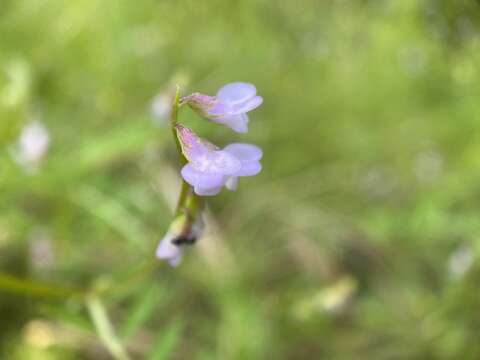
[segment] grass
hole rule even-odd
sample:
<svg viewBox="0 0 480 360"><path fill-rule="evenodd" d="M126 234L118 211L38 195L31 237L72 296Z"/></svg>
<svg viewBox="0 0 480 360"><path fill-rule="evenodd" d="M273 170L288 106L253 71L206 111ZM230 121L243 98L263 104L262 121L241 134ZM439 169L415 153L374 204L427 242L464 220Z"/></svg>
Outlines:
<svg viewBox="0 0 480 360"><path fill-rule="evenodd" d="M480 46L478 2L474 1L301 1L297 2L253 1L105 1L4 0L0 22L0 359L109 359L83 299L61 292L66 289L100 290L100 302L117 339L133 359L479 359L479 254L480 127L478 106ZM181 109L180 120L221 147L231 141L253 142L264 148L263 172L255 178L242 179L237 193L226 193L208 200L208 234L188 253L179 269L152 265L155 247L169 224L180 184L175 146L168 126L152 120L151 99L178 83L184 92L214 93L223 84L238 80L254 82L266 102L251 114L250 133L242 136L198 119L190 109ZM10 156L23 126L36 118L49 130L52 144L35 173L27 171ZM59 287L61 296L47 296L52 286Z"/></svg>

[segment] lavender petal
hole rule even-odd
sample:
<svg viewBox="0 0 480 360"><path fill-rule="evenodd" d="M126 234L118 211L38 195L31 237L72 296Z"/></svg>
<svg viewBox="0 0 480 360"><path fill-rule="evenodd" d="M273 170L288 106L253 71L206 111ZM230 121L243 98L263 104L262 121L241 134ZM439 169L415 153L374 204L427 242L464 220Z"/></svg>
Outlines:
<svg viewBox="0 0 480 360"><path fill-rule="evenodd" d="M172 238L168 233L161 241L156 251L156 256L158 259L167 260L171 266L177 266L180 264L182 255L182 250L176 245L171 242Z"/></svg>
<svg viewBox="0 0 480 360"><path fill-rule="evenodd" d="M226 146L223 150L231 154L243 162L244 161L257 161L261 159L263 155L263 153L261 149L255 145L243 143L233 143Z"/></svg>
<svg viewBox="0 0 480 360"><path fill-rule="evenodd" d="M253 110L258 107L263 103L263 98L260 96L256 96L244 102L233 105L229 113L233 115L249 112L249 111Z"/></svg>
<svg viewBox="0 0 480 360"><path fill-rule="evenodd" d="M240 114L228 117L222 120L222 123L228 127L232 129L238 133L247 133L248 131L248 125L249 119L247 114L241 113L243 114Z"/></svg>
<svg viewBox="0 0 480 360"><path fill-rule="evenodd" d="M248 100L256 95L256 87L252 84L241 82L236 82L225 85L217 92L217 98L223 101L229 102L233 104L238 103L242 103Z"/></svg>
<svg viewBox="0 0 480 360"><path fill-rule="evenodd" d="M204 173L209 174L234 175L241 167L241 162L233 155L227 152L220 150L217 151L211 151L197 157L195 156L191 158L191 162L193 167L197 170Z"/></svg>
<svg viewBox="0 0 480 360"><path fill-rule="evenodd" d="M184 180L189 184L195 187L208 188L206 189L220 187L224 184L224 178L223 174L215 173L207 173L197 170L192 164L187 164L181 169L181 174Z"/></svg>
<svg viewBox="0 0 480 360"><path fill-rule="evenodd" d="M248 162L242 162L242 168L234 175L237 176L252 176L256 175L261 171L262 167L259 161L250 161Z"/></svg>
<svg viewBox="0 0 480 360"><path fill-rule="evenodd" d="M197 195L204 196L213 196L218 194L221 190L221 186L217 187L208 188L204 188L196 186L195 185L194 190Z"/></svg>

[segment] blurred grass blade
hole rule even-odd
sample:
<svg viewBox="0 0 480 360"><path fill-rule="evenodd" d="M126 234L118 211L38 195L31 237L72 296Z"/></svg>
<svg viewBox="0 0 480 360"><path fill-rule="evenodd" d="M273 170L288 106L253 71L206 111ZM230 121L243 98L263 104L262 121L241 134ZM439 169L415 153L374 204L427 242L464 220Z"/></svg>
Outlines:
<svg viewBox="0 0 480 360"><path fill-rule="evenodd" d="M159 285L155 285L145 292L139 292L137 303L133 307L121 330L121 334L123 338L129 338L135 335L138 331L145 323L149 319L151 318L154 311L160 304L159 298L163 297L161 289Z"/></svg>
<svg viewBox="0 0 480 360"><path fill-rule="evenodd" d="M167 327L166 330L157 337L154 342L154 346L150 354L147 358L149 360L166 360L171 358L170 354L171 355L175 347L179 342L183 328L183 322L179 320L176 320Z"/></svg>
<svg viewBox="0 0 480 360"><path fill-rule="evenodd" d="M80 289L57 286L56 285L43 283L32 280L18 278L8 274L0 273L0 291L4 291L16 294L20 294L25 296L32 297L59 298L67 298L73 296L80 296L84 295L84 291Z"/></svg>
<svg viewBox="0 0 480 360"><path fill-rule="evenodd" d="M94 334L95 330L91 323L85 315L84 313L75 312L69 309L65 306L58 306L58 304L53 305L49 304L45 304L40 307L39 310L42 315L56 320L64 323L74 328L81 330L90 334Z"/></svg>
<svg viewBox="0 0 480 360"><path fill-rule="evenodd" d="M131 156L137 151L143 150L148 141L154 139L158 139L160 135L149 127L144 125L144 122L139 122L140 125L134 125L120 126L106 134L88 140L79 148L71 153L61 157L52 165L57 170L63 172L67 169L71 169L75 173L81 173L96 169L118 159L122 159L126 156ZM75 164L74 168L71 164Z"/></svg>
<svg viewBox="0 0 480 360"><path fill-rule="evenodd" d="M139 122L141 125L123 125L104 134L92 137L81 143L68 153L54 154L45 165L44 171L34 177L29 176L21 172L15 174L16 177L0 178L2 187L10 191L21 190L28 188L32 189L53 187L56 190L63 185L68 184L80 177L90 172L103 167L120 159L124 160L127 156L133 156L144 149L146 145L150 140L162 138L163 134L152 130L153 129Z"/></svg>
<svg viewBox="0 0 480 360"><path fill-rule="evenodd" d="M131 213L118 201L114 198L103 193L94 187L90 186L80 186L73 191L69 196L72 201L85 209L90 213L109 225L121 234L128 241L135 246L145 249L148 244L147 240L146 231L141 221Z"/></svg>
<svg viewBox="0 0 480 360"><path fill-rule="evenodd" d="M109 319L105 308L99 297L95 295L91 295L87 298L86 303L87 307L100 339L115 360L130 360L130 358L119 339L117 338L112 325Z"/></svg>

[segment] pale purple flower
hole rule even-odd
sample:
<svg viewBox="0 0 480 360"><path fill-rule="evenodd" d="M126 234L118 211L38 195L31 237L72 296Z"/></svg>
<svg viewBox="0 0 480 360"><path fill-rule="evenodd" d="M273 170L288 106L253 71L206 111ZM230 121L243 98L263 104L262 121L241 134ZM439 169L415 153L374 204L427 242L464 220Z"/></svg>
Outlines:
<svg viewBox="0 0 480 360"><path fill-rule="evenodd" d="M234 82L224 86L217 92L216 96L210 96L199 93L194 93L182 99L182 103L186 103L203 117L214 122L222 124L230 128L239 133L246 133L248 130L248 124L249 120L247 112L253 110L262 104L263 98L257 95L256 87L252 84L240 82Z"/></svg>
<svg viewBox="0 0 480 360"><path fill-rule="evenodd" d="M253 176L259 173L262 167L259 161L262 157L262 151L259 147L249 144L239 143L235 143L228 145L221 150L219 148L205 140L200 138L191 130L181 125L176 126L178 137L182 147L182 151L188 162L182 169L181 172L183 179L194 188L195 194L203 196L212 196L218 194L223 186L232 191L237 189L238 181L238 177L249 176Z"/></svg>
<svg viewBox="0 0 480 360"><path fill-rule="evenodd" d="M196 218L193 222L183 215L181 215L172 222L166 235L161 240L156 251L156 257L159 259L168 261L171 266L175 267L179 265L181 261L183 253L183 247L187 245L192 245L203 235L204 225L201 215L197 214Z"/></svg>
<svg viewBox="0 0 480 360"><path fill-rule="evenodd" d="M172 242L174 238L169 231L161 240L157 248L156 253L156 257L159 259L168 261L171 266L175 267L179 265L181 261L182 257L182 249L177 245Z"/></svg>

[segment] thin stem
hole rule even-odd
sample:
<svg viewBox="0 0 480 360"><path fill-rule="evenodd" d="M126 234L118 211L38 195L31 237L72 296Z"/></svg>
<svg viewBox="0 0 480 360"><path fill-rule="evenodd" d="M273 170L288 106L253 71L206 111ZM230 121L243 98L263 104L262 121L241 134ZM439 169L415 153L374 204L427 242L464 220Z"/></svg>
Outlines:
<svg viewBox="0 0 480 360"><path fill-rule="evenodd" d="M196 216L197 210L201 201L201 200L192 190L191 186L182 179L181 189L175 212L175 216L185 213L190 218ZM178 114L180 106L181 106L180 101L180 88L177 84L173 105L172 104L171 119L170 119L172 134L175 141L178 154L179 154L181 165L185 165L188 161L183 154L181 145L177 135L176 126L178 122ZM189 209L190 204L194 205L195 208Z"/></svg>
<svg viewBox="0 0 480 360"><path fill-rule="evenodd" d="M126 276L115 280L113 285L108 286L104 289L99 289L96 293L103 296L103 295L108 296L112 294L120 292L126 289L128 289L142 281L153 272L158 269L165 264L155 259L149 261L144 264L138 269L130 273Z"/></svg>
<svg viewBox="0 0 480 360"><path fill-rule="evenodd" d="M0 272L0 289L7 292L17 294L28 296L44 298L54 298L63 299L76 296L84 296L87 292L86 290L82 289L59 286L27 279L18 278L14 276Z"/></svg>
<svg viewBox="0 0 480 360"><path fill-rule="evenodd" d="M100 339L114 359L119 360L129 360L131 359L120 341L116 335L112 324L108 316L105 308L99 297L95 295L91 295L86 298L86 305L93 322L98 335Z"/></svg>
<svg viewBox="0 0 480 360"><path fill-rule="evenodd" d="M177 84L176 89L176 91L173 104L172 103L171 119L170 119L172 134L176 144L177 151L180 156L180 160L182 164L183 165L187 163L187 159L184 157L179 139L178 139L176 130L175 126L177 125L178 121L178 113L180 105L179 103L180 101L180 88Z"/></svg>

